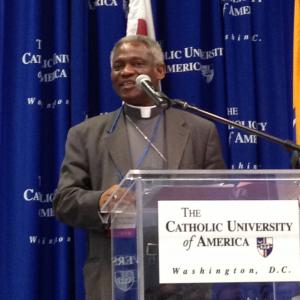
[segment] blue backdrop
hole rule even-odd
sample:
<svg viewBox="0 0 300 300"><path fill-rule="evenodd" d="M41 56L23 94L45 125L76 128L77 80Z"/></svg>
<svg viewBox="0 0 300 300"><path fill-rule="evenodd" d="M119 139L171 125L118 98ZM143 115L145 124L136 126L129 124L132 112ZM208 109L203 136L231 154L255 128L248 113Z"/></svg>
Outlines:
<svg viewBox="0 0 300 300"><path fill-rule="evenodd" d="M1 234L0 299L83 299L82 268L85 255L84 232L72 229L56 221L53 215L52 202L64 153L64 145L68 128L91 116L115 109L121 103L112 90L110 80L109 54L113 44L126 33L126 15L124 8L126 1L118 0L54 0L50 1L34 0L1 0L0 7L0 173L0 216ZM293 0L199 0L180 1L168 0L153 0L152 5L157 38L164 49L168 73L162 87L167 95L185 100L204 109L284 139L292 139L292 74ZM290 155L279 146L260 140L252 135L218 124L228 168L241 169L272 168L290 168Z"/></svg>

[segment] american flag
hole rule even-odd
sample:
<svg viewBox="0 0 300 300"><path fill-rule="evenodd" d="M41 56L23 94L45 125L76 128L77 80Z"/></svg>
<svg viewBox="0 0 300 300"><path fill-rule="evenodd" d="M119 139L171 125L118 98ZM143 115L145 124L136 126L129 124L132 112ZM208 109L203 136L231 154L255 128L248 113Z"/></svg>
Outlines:
<svg viewBox="0 0 300 300"><path fill-rule="evenodd" d="M139 34L148 36L153 39L155 39L155 32L153 20L152 9L150 0L128 0L128 11L127 28L126 35L132 35Z"/></svg>

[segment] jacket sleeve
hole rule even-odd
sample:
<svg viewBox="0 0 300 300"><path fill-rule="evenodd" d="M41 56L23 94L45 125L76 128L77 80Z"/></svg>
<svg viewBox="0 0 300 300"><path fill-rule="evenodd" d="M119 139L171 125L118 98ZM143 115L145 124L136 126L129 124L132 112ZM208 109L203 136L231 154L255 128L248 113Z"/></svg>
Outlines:
<svg viewBox="0 0 300 300"><path fill-rule="evenodd" d="M104 227L98 215L98 202L101 195L102 191L98 190L92 190L87 155L84 140L76 126L69 130L65 150L65 156L61 168L58 186L53 202L54 210L57 219L71 226L97 230L98 230Z"/></svg>
<svg viewBox="0 0 300 300"><path fill-rule="evenodd" d="M205 155L205 169L224 169L227 167L226 166L223 159L221 145L218 133L214 123L210 128L208 137L206 150Z"/></svg>

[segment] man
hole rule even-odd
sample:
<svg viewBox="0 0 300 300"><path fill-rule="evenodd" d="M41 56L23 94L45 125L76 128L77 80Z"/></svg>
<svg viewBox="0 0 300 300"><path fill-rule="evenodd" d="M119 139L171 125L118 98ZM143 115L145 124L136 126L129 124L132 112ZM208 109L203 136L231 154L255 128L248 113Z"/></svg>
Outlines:
<svg viewBox="0 0 300 300"><path fill-rule="evenodd" d="M154 106L152 100L141 90L135 84L136 77L141 74L145 74L149 76L154 87L158 88L160 80L165 77L166 71L162 51L158 43L146 37L140 36L130 36L119 40L111 52L111 76L113 87L124 103L121 108L108 114L89 119L70 129L66 143L65 156L62 166L58 188L54 200L55 213L58 219L72 226L88 229L88 256L84 269L86 299L111 299L111 283L110 240L105 231L105 227L98 215L99 210L107 200L129 169L220 169L224 167L218 136L214 125L210 122L192 114L172 108L164 110Z"/></svg>

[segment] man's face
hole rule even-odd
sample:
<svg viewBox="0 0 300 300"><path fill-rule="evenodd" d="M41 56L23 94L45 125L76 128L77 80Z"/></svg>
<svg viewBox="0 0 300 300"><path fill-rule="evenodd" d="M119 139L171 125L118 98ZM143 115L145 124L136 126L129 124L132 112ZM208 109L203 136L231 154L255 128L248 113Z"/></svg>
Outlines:
<svg viewBox="0 0 300 300"><path fill-rule="evenodd" d="M111 78L113 87L122 100L131 105L144 106L154 105L153 104L152 100L140 89L136 86L136 77L141 74L147 74L151 79L153 86L157 88L160 80L164 78L165 74L165 68L164 64L158 64L154 62L154 58L150 51L143 43L134 41L125 43L116 49L115 53L112 59L112 63Z"/></svg>

